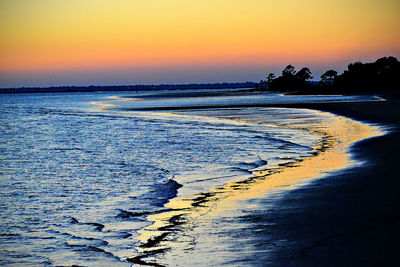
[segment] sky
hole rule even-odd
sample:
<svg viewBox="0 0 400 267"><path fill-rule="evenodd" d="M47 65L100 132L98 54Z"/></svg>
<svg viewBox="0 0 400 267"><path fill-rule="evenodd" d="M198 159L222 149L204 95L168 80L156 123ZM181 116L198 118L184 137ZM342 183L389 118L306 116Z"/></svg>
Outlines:
<svg viewBox="0 0 400 267"><path fill-rule="evenodd" d="M291 64L299 69L304 66L309 67L317 79L324 70L332 68L341 71L351 62L357 61L368 62L383 56L400 56L400 0L173 0L0 0L0 87L75 85L102 85L213 82L258 81L271 72L278 74L286 65Z"/></svg>

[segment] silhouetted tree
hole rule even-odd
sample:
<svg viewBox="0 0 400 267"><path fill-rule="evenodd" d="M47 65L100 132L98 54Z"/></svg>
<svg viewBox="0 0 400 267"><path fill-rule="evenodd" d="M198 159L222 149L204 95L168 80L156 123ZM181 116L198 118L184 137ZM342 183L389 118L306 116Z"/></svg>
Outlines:
<svg viewBox="0 0 400 267"><path fill-rule="evenodd" d="M294 76L296 73L295 67L291 65L288 65L282 72L282 76L285 77L287 77Z"/></svg>
<svg viewBox="0 0 400 267"><path fill-rule="evenodd" d="M312 79L311 72L308 67L303 68L298 72L296 74L295 66L289 65L282 71L282 75L278 77L271 80L269 84L269 89L277 91L283 91L287 90L296 91L304 90L309 87L307 80ZM275 76L271 76L271 78L273 77Z"/></svg>
<svg viewBox="0 0 400 267"><path fill-rule="evenodd" d="M305 67L296 73L295 66L289 65L282 71L282 75L276 78L272 73L267 76L267 81L263 81L262 85L272 91L289 91L308 94L323 93L327 94L334 93L355 93L378 92L388 91L400 93L400 62L394 57L385 57L379 59L372 63L365 63L357 62L349 64L347 69L340 75L334 70L329 70L321 75L321 81L318 85L308 82L312 78L312 74L309 68Z"/></svg>
<svg viewBox="0 0 400 267"><path fill-rule="evenodd" d="M267 83L269 84L276 78L274 73L270 73L267 77Z"/></svg>
<svg viewBox="0 0 400 267"><path fill-rule="evenodd" d="M363 66L363 63L361 62L356 62L354 63L350 63L348 66L348 70L354 72L359 72Z"/></svg>
<svg viewBox="0 0 400 267"><path fill-rule="evenodd" d="M323 74L321 76L321 80L326 83L333 82L333 81L337 76L338 75L337 71L333 70L329 70L327 71Z"/></svg>
<svg viewBox="0 0 400 267"><path fill-rule="evenodd" d="M303 68L295 74L295 77L300 80L305 81L309 80L313 78L312 75L312 74L309 68L305 67Z"/></svg>
<svg viewBox="0 0 400 267"><path fill-rule="evenodd" d="M348 69L346 70L334 80L334 84L335 88L344 92L352 93L391 90L399 90L400 86L400 63L395 57L383 57L372 63L366 63L364 64L360 62L353 63L348 65Z"/></svg>

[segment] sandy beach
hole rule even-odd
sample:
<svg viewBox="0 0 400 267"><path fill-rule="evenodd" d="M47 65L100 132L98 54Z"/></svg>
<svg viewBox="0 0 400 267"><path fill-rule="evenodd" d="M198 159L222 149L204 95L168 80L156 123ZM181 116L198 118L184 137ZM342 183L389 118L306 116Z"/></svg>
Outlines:
<svg viewBox="0 0 400 267"><path fill-rule="evenodd" d="M11 95L6 98L9 106L3 106L3 120L14 126L5 130L6 141L4 167L8 173L3 180L3 200L19 205L7 205L8 211L3 213L3 229L14 235L3 236L3 264L26 265L46 262L54 265L109 266L151 265L156 266L223 266L389 266L394 263L399 232L398 227L399 202L396 164L399 158L399 99L383 101L371 96L339 97L270 96L271 103L252 95L240 102L230 96L217 98L211 107L207 99L184 97L172 100L169 106L164 98L150 100L140 107L152 106L154 111L136 111L138 100L104 94ZM38 235L30 237L25 228L30 226ZM33 219L29 210L41 209ZM27 174L36 183L25 182ZM71 131L83 138L71 138ZM17 172L21 166L27 168L26 172ZM58 210L47 203L58 203ZM48 124L57 130L48 131ZM22 127L15 136L15 127ZM175 109L175 104L187 104ZM38 116L44 121L38 125ZM4 194L11 189L14 194ZM32 116L32 105L36 115Z"/></svg>
<svg viewBox="0 0 400 267"><path fill-rule="evenodd" d="M210 222L213 216L222 216L233 222L241 222L247 227L239 233L238 245L245 240L250 240L258 249L248 253L238 250L242 255L238 256L231 254L233 264L240 262L252 265L283 266L371 266L393 262L398 234L399 198L397 192L398 180L395 168L399 155L399 136L400 110L399 101L393 99L385 101L256 105L267 107L305 108L339 115L339 124L321 126L333 135L340 136L339 140L327 145L328 151L316 157L312 157L300 163L298 167L285 169L282 173L274 174L264 182L260 181L228 184L213 191L208 195L200 195L193 198L199 203L191 213L190 223L202 225ZM169 220L187 216L190 203L187 198L182 201L178 200L168 206L173 212L149 218L156 223L150 227L150 231L144 231L141 237L146 244L148 238L164 243L150 235L160 236L158 229L177 226ZM226 211L238 209L237 202L257 199L258 204L267 208L245 211L236 218L225 215ZM353 120L379 126L386 131L385 135L367 138L369 134L354 136L368 129L357 128L363 125ZM184 252L175 247L173 253L166 253L166 263L181 259ZM263 198L262 194L268 195L281 186L288 189L272 202L270 196ZM133 262L141 263L139 255L137 261L131 258ZM348 165L349 160L359 164ZM192 260L202 260L193 255ZM345 155L341 152L349 153L350 159ZM346 121L343 117L351 119ZM234 243L235 238L230 237Z"/></svg>
<svg viewBox="0 0 400 267"><path fill-rule="evenodd" d="M271 266L395 266L398 243L400 235L400 205L398 163L400 159L400 128L400 105L399 100L392 100L381 102L309 104L294 105L298 108L307 108L330 112L365 122L374 123L387 127L389 131L386 135L369 139L359 142L352 146L351 151L353 158L364 162L361 166L341 170L323 179L317 180L306 186L289 192L285 197L274 204L274 209L255 214L248 214L244 219L252 224L251 232L259 234L260 242L272 243L272 258L268 257L268 261ZM279 245L284 242L284 246Z"/></svg>
<svg viewBox="0 0 400 267"><path fill-rule="evenodd" d="M34 1L0 1L0 247L0 266L104 266L109 267L158 266L307 266L396 266L400 235L400 98L400 0L374 1L232 1L224 0L182 1L60 1L38 0Z"/></svg>

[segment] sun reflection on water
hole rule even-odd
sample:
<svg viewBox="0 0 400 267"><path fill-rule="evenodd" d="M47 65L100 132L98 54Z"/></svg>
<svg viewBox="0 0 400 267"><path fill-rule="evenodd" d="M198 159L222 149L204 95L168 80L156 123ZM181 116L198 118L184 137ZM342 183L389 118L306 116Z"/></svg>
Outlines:
<svg viewBox="0 0 400 267"><path fill-rule="evenodd" d="M160 252L169 252L162 255L162 259L158 258L156 262L183 259L196 237L195 227L204 227L212 218L220 217L244 208L242 203L249 203L249 200L276 194L282 194L286 191L302 186L313 180L323 178L327 173L349 167L358 164L351 157L349 149L352 144L361 140L385 134L378 126L366 124L326 112L310 111L323 119L313 122L304 123L304 121L276 124L276 126L294 129L303 129L311 132L321 137L321 142L313 148L314 155L288 162L282 165L255 172L246 179L239 181L231 182L207 192L188 197L179 197L172 199L164 206L171 211L148 216L147 220L154 223L142 230L137 238L140 242L137 256L128 258L127 261L138 262L144 260L151 263ZM214 239L204 241L210 246L217 246ZM220 246L215 250L224 250ZM205 261L198 258L197 262ZM176 235L177 232L185 234ZM224 245L218 242L218 246Z"/></svg>

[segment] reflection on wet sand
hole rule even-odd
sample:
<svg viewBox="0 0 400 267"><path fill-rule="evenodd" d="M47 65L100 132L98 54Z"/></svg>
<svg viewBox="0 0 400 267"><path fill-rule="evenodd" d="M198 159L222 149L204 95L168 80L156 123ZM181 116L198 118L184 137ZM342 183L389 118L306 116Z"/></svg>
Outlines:
<svg viewBox="0 0 400 267"><path fill-rule="evenodd" d="M153 224L141 230L137 238L139 242L137 255L126 259L128 261L140 264L158 265L171 263L171 259L175 260L187 258L181 256L185 255L197 241L193 232L193 228L206 224L212 218L240 209L246 209L242 205L247 200L284 192L306 184L312 180L322 178L326 173L348 167L357 163L352 161L349 147L354 143L367 138L384 134L378 127L358 122L344 117L336 116L332 114L314 111L325 119L306 124L302 123L279 124L278 126L290 128L305 129L321 136L321 141L318 146L313 148L313 156L302 158L259 172L255 172L246 179L238 182L232 182L207 192L197 194L191 197L176 197L164 206L171 211L151 215L146 218ZM215 240L206 240L211 247Z"/></svg>
<svg viewBox="0 0 400 267"><path fill-rule="evenodd" d="M101 106L99 107L97 107L101 110L105 110L106 108L116 106L115 104L112 104L108 102L100 101L93 101L89 103L97 106Z"/></svg>

